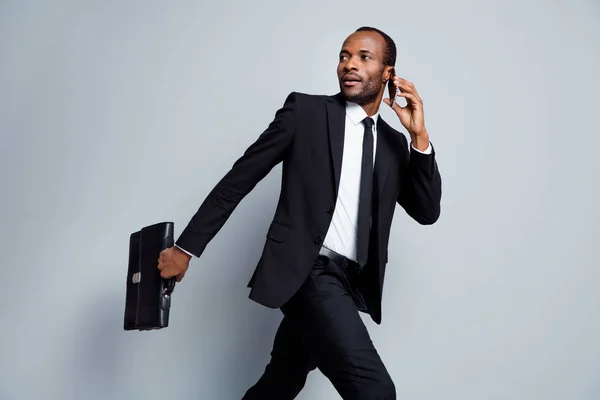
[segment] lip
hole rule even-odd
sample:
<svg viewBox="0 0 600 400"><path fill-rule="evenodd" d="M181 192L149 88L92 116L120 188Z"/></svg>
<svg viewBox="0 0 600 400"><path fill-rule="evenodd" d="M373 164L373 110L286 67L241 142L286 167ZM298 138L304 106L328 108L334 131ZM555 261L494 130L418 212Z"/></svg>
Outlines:
<svg viewBox="0 0 600 400"><path fill-rule="evenodd" d="M342 79L343 85L347 87L353 87L358 85L362 83L361 79L357 76L352 74L351 74L344 76Z"/></svg>
<svg viewBox="0 0 600 400"><path fill-rule="evenodd" d="M362 83L358 81L344 81L343 84L346 87L354 87Z"/></svg>
<svg viewBox="0 0 600 400"><path fill-rule="evenodd" d="M347 74L342 77L342 81L361 81L361 78L357 75L351 74Z"/></svg>

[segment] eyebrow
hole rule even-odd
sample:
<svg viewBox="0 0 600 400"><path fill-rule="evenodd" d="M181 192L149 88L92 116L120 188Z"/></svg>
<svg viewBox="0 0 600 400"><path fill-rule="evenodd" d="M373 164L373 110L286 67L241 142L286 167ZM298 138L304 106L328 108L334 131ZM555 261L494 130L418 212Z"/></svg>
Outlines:
<svg viewBox="0 0 600 400"><path fill-rule="evenodd" d="M374 55L375 54L370 51L365 49L363 49L358 52L364 54ZM343 49L340 53L340 55L346 53L346 54L350 54L351 53L347 50Z"/></svg>

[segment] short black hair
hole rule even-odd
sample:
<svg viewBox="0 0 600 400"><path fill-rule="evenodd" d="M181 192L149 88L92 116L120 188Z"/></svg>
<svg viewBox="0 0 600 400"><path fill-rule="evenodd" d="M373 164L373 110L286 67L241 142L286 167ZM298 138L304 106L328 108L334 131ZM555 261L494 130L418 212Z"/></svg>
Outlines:
<svg viewBox="0 0 600 400"><path fill-rule="evenodd" d="M383 61L384 65L391 66L395 66L397 53L395 42L387 34L376 28L372 27L364 26L356 30L356 32L361 32L366 31L375 32L381 35L384 39L386 43L386 48L384 54Z"/></svg>

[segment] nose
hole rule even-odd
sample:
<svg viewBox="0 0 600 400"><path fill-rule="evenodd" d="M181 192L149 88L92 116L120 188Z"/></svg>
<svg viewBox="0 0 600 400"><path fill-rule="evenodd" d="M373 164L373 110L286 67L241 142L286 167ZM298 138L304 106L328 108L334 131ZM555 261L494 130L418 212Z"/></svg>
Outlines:
<svg viewBox="0 0 600 400"><path fill-rule="evenodd" d="M348 60L344 65L344 71L350 71L352 70L357 71L358 69L357 63L355 58L353 57L352 57L348 59Z"/></svg>

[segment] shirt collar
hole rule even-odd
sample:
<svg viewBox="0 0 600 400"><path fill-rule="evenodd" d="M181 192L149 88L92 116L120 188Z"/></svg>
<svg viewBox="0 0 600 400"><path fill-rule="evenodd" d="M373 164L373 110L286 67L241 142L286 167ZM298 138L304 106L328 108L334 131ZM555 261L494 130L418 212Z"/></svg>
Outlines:
<svg viewBox="0 0 600 400"><path fill-rule="evenodd" d="M360 124L364 118L368 116L367 114L361 106L357 104L352 102L346 101L346 114L350 119L354 125ZM374 121L376 126L379 115L379 109L376 114L371 117Z"/></svg>

